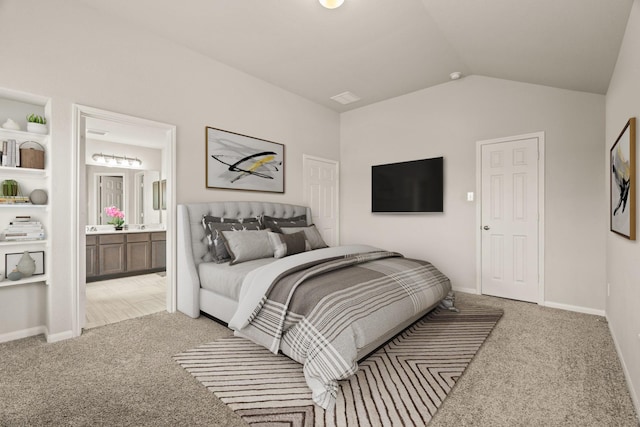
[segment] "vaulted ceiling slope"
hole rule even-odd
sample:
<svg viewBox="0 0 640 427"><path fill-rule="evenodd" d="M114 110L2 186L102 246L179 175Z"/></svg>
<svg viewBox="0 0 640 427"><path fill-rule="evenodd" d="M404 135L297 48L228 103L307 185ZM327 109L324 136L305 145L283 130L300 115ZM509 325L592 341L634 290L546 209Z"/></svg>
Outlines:
<svg viewBox="0 0 640 427"><path fill-rule="evenodd" d="M326 10L315 0L81 0L99 11L130 23L254 76L339 112L345 111L446 82L451 72L458 71L466 75L475 74L605 95L613 71L633 0L346 0L342 8ZM345 107L329 98L347 90L363 98Z"/></svg>

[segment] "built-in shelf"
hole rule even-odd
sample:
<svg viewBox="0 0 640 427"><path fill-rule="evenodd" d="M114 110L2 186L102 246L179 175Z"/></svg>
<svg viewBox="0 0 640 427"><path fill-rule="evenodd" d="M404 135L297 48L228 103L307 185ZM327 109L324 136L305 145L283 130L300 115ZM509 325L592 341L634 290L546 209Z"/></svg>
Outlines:
<svg viewBox="0 0 640 427"><path fill-rule="evenodd" d="M49 135L47 134L41 134L35 133L19 130L15 130L0 128L0 135L4 138L10 138L18 140L34 140L38 142L41 142L46 139Z"/></svg>
<svg viewBox="0 0 640 427"><path fill-rule="evenodd" d="M36 275L18 280L13 281L8 279L9 278L4 278L0 283L0 287L16 286L18 285L43 282L45 285L48 279L47 275Z"/></svg>
<svg viewBox="0 0 640 427"><path fill-rule="evenodd" d="M0 203L0 208L20 208L22 209L27 208L46 209L48 205L38 205L30 203Z"/></svg>
<svg viewBox="0 0 640 427"><path fill-rule="evenodd" d="M26 176L30 175L36 177L42 177L46 176L47 172L43 169L39 169L18 167L0 166L0 174L5 175L15 175Z"/></svg>
<svg viewBox="0 0 640 427"><path fill-rule="evenodd" d="M0 241L0 247L5 246L13 246L34 245L45 245L48 241L45 239L41 239L39 240L30 240L8 241Z"/></svg>

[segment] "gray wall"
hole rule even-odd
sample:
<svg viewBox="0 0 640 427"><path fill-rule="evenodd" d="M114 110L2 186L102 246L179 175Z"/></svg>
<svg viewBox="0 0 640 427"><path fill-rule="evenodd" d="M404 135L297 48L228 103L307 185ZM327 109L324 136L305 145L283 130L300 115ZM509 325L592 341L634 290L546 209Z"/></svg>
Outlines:
<svg viewBox="0 0 640 427"><path fill-rule="evenodd" d="M429 259L451 278L454 288L467 289L476 287L476 203L466 201L466 193L476 189L476 141L542 131L546 132L546 169L545 302L593 312L604 312L605 242L605 222L602 153L604 134L604 96L471 75L460 80L403 96L343 114L341 120L342 205L341 241L346 244L356 242L367 243L403 253L407 256ZM445 157L445 198L443 214L394 215L374 215L370 213L370 165L437 156Z"/></svg>
<svg viewBox="0 0 640 427"><path fill-rule="evenodd" d="M52 98L52 146L56 148L51 150L53 190L50 199L52 214L51 253L56 254L50 286L37 288L40 296L46 291L46 299L32 297L30 289L19 287L14 289L0 288L0 302L8 310L0 310L0 338L13 332L43 326L43 319L49 333L56 337L68 337L72 326L74 278L69 248L76 244L72 239L73 222L69 213L73 208L72 162L72 105L76 103L175 125L177 129L177 161L176 198L178 203L220 200L260 200L302 204L302 153L336 160L339 155L339 114L274 86L123 22L117 22L83 3L60 0L5 0L0 3L0 39L8 42L0 44L3 65L0 69L0 84L7 88ZM205 126L216 127L285 144L286 174L286 193L281 195L249 192L218 191L205 188Z"/></svg>
<svg viewBox="0 0 640 427"><path fill-rule="evenodd" d="M630 241L612 233L607 232L607 280L611 288L610 297L607 298L606 311L610 326L630 387L636 409L640 414L640 233L637 233L637 241ZM606 148L602 154L603 168L607 172L603 184L607 190L603 205L609 206L609 151L630 117L636 117L637 133L640 133L640 2L636 0L633 5L618 60L607 95L606 110ZM636 168L636 207L639 208L640 192L638 188L640 174ZM639 209L636 214L637 230L640 230ZM640 147L636 140L636 153L640 153ZM636 161L636 167L640 169L640 156Z"/></svg>

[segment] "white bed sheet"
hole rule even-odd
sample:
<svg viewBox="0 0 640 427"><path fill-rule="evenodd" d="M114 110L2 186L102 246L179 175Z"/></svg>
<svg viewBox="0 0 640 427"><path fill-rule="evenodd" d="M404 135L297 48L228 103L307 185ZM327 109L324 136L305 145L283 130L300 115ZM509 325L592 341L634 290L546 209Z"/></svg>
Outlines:
<svg viewBox="0 0 640 427"><path fill-rule="evenodd" d="M218 264L213 262L204 262L199 264L198 269L201 287L232 299L238 301L242 284L245 277L249 272L257 268L273 262L277 259L274 258L265 258L244 262L234 265L229 265L229 263Z"/></svg>

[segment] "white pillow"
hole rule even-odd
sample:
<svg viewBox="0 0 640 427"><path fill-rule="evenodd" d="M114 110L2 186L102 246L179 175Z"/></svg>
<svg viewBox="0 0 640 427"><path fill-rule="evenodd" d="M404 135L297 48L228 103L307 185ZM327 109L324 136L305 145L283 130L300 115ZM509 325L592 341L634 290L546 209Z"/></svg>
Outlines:
<svg viewBox="0 0 640 427"><path fill-rule="evenodd" d="M273 257L274 252L268 234L268 230L253 231L247 230L241 231L221 231L225 241L225 245L231 257L230 265L246 261L263 258Z"/></svg>
<svg viewBox="0 0 640 427"><path fill-rule="evenodd" d="M281 228L281 231L285 234L291 234L295 233L299 231L304 231L306 239L310 244L312 249L316 249L325 248L329 246L325 243L315 225L312 225L307 227L291 227Z"/></svg>

